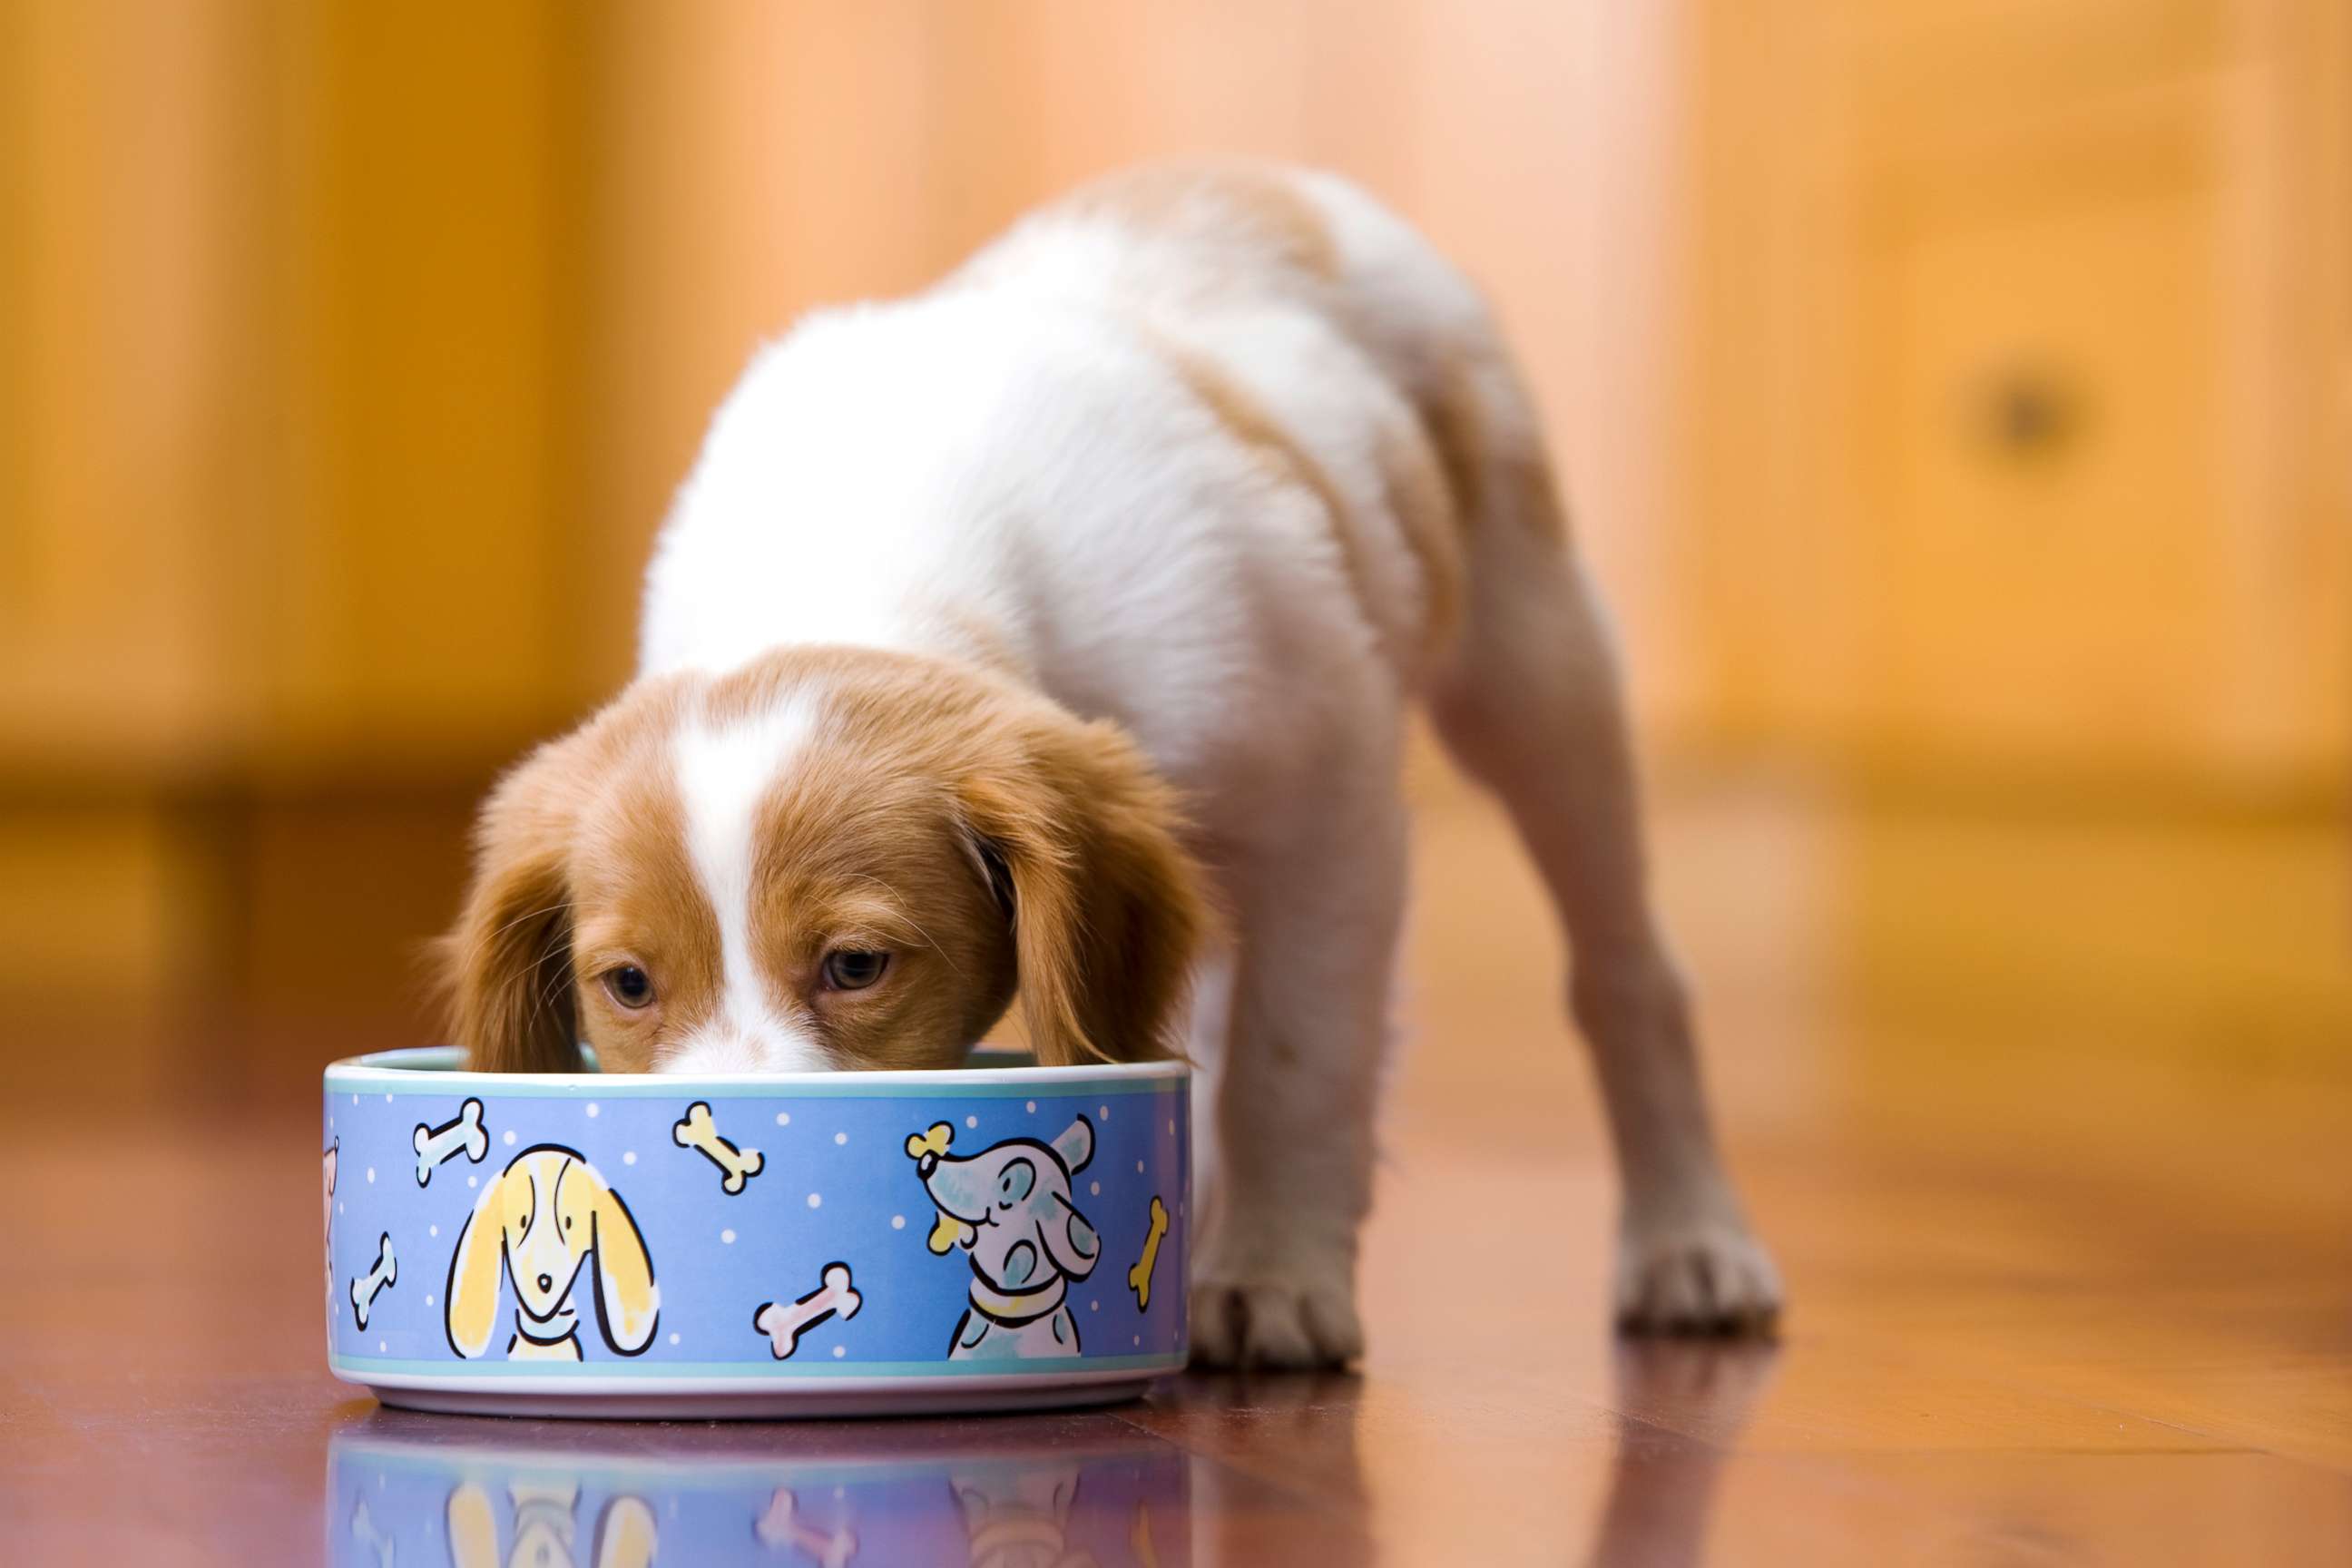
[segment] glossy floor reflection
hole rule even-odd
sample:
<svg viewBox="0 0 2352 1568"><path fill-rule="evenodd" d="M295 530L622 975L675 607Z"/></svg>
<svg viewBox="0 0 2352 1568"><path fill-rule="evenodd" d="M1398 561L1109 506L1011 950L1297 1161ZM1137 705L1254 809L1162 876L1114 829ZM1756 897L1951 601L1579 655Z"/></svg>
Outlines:
<svg viewBox="0 0 2352 1568"><path fill-rule="evenodd" d="M1192 1563L1188 1460L1182 1450L1101 1415L1031 1424L832 1423L793 1428L462 1421L379 1410L334 1432L329 1442L327 1559L354 1568L446 1561L459 1568L648 1568L656 1562L723 1563L755 1552L835 1568L858 1563L1098 1564L1102 1568L1169 1568Z"/></svg>
<svg viewBox="0 0 2352 1568"><path fill-rule="evenodd" d="M1660 816L1661 888L1696 974L1723 1121L1753 1205L1790 1277L1793 1306L1780 1346L1619 1344L1605 1329L1612 1185L1584 1071L1558 1024L1559 968L1538 896L1492 817L1457 805L1423 824L1407 1004L1414 1038L1400 1065L1363 1284L1372 1352L1359 1376L1296 1379L1182 1378L1129 1406L1067 1415L769 1426L593 1426L395 1415L324 1376L319 1336L313 1111L297 1085L288 1105L0 1116L0 1563L1046 1564L1754 1564L2344 1563L2352 1546L2352 859L2324 826L1838 813L1761 789L1680 796Z"/></svg>

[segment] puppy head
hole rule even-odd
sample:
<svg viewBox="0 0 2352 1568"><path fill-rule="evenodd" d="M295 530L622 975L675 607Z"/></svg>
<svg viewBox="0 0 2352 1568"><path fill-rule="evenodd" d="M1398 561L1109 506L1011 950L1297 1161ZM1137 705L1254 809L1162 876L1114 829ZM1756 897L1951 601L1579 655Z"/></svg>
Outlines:
<svg viewBox="0 0 2352 1568"><path fill-rule="evenodd" d="M792 649L726 676L676 675L639 683L576 733L543 748L499 784L483 811L474 885L458 927L445 946L461 1037L480 1068L545 1071L574 1066L574 1041L592 1042L607 1070L770 1070L950 1066L1002 1016L1018 985L1032 1045L1045 1062L1155 1054L1180 998L1202 918L1194 869L1177 843L1175 799L1124 736L971 667L872 650Z"/></svg>

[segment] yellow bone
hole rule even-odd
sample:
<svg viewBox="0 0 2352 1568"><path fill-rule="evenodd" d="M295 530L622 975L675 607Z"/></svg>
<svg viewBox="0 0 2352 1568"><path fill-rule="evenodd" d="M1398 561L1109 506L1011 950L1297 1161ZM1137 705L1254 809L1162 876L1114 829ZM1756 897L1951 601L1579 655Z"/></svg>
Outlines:
<svg viewBox="0 0 2352 1568"><path fill-rule="evenodd" d="M943 1255L958 1244L977 1237L973 1228L965 1222L942 1211L938 1215L928 1239L929 1249L935 1255Z"/></svg>
<svg viewBox="0 0 2352 1568"><path fill-rule="evenodd" d="M722 1173L722 1191L730 1195L742 1193L749 1178L761 1172L764 1158L759 1150L741 1148L718 1133L710 1106L702 1100L690 1105L685 1118L673 1125L673 1140L679 1147L698 1150Z"/></svg>
<svg viewBox="0 0 2352 1568"><path fill-rule="evenodd" d="M934 1255L944 1255L958 1244L976 1239L976 1233L969 1224L940 1211L929 1236L927 1245ZM905 1152L909 1158L919 1160L927 1153L945 1158L952 1140L953 1129L950 1123L939 1122L932 1125L922 1134L909 1135L905 1142Z"/></svg>
<svg viewBox="0 0 2352 1568"><path fill-rule="evenodd" d="M1151 1280L1160 1243L1167 1229L1168 1216L1161 1200L1156 1195L1150 1200L1150 1225L1140 1260L1128 1271L1128 1282L1135 1293L1139 1310L1148 1309Z"/></svg>

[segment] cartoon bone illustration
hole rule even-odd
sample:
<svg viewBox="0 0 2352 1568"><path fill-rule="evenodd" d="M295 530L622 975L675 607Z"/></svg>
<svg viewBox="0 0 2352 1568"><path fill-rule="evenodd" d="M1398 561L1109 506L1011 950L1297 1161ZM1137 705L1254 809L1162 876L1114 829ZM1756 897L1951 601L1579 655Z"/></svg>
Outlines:
<svg viewBox="0 0 2352 1568"><path fill-rule="evenodd" d="M1148 1309L1152 1278L1161 1241L1168 1227L1168 1214L1160 1198L1154 1194L1150 1204L1150 1226L1139 1261L1129 1269L1127 1276L1129 1288L1134 1291L1139 1310Z"/></svg>
<svg viewBox="0 0 2352 1568"><path fill-rule="evenodd" d="M797 1501L790 1488L778 1487L772 1494L765 1513L754 1524L756 1538L769 1548L791 1547L816 1561L824 1568L844 1568L856 1555L858 1544L856 1535L844 1526L827 1533L803 1522L798 1516Z"/></svg>
<svg viewBox="0 0 2352 1568"><path fill-rule="evenodd" d="M414 1131L413 1142L416 1157L415 1176L418 1186L427 1185L434 1168L462 1152L476 1164L486 1157L489 1141L482 1121L483 1106L479 1099L470 1098L464 1101L457 1117L437 1128L420 1122Z"/></svg>
<svg viewBox="0 0 2352 1568"><path fill-rule="evenodd" d="M373 1301L378 1294L396 1282L397 1262L388 1232L381 1234L379 1258L370 1273L353 1278L348 1289L358 1328L365 1331L371 1313Z"/></svg>
<svg viewBox="0 0 2352 1568"><path fill-rule="evenodd" d="M930 1253L943 1256L957 1245L969 1246L976 1234L972 1226L959 1217L940 1209L926 1241ZM935 1159L947 1158L954 1131L949 1123L938 1122L922 1134L910 1134L904 1142L907 1156L920 1163L927 1153Z"/></svg>
<svg viewBox="0 0 2352 1568"><path fill-rule="evenodd" d="M685 1119L673 1125L673 1139L679 1147L697 1149L722 1171L722 1191L730 1195L741 1194L749 1178L761 1172L764 1158L757 1149L740 1149L719 1134L709 1103L698 1101L689 1107Z"/></svg>
<svg viewBox="0 0 2352 1568"><path fill-rule="evenodd" d="M845 1321L855 1317L862 1305L862 1296L853 1288L852 1272L847 1263L837 1261L826 1264L821 1273L821 1289L791 1303L771 1302L762 1304L754 1314L753 1327L771 1340L774 1360L788 1359L797 1348L797 1341L804 1332L836 1314Z"/></svg>

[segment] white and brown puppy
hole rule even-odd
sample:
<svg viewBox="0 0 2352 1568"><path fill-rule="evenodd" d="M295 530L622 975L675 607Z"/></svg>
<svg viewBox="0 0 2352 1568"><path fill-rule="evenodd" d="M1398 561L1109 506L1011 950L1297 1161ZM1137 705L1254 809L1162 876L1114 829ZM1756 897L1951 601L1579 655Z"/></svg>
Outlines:
<svg viewBox="0 0 2352 1568"><path fill-rule="evenodd" d="M1574 949L1571 1011L1593 1046L1624 1181L1619 1311L1633 1327L1725 1327L1768 1322L1780 1288L1721 1168L1702 1100L1685 992L1646 903L1633 772L1611 647L1570 545L1528 398L1473 287L1403 224L1348 184L1317 173L1226 165L1146 168L1040 211L922 296L817 314L758 355L717 416L649 569L639 679L579 731L541 749L501 784L485 809L471 900L450 943L462 1037L486 1068L560 1068L584 1037L612 1068L772 1070L951 1065L1020 993L1026 1030L1045 1061L1143 1055L1181 1040L1206 1066L1193 1342L1208 1361L1288 1366L1340 1361L1360 1349L1352 1281L1405 875L1399 751L1408 703L1424 700L1454 756L1503 798L1552 894Z"/></svg>

